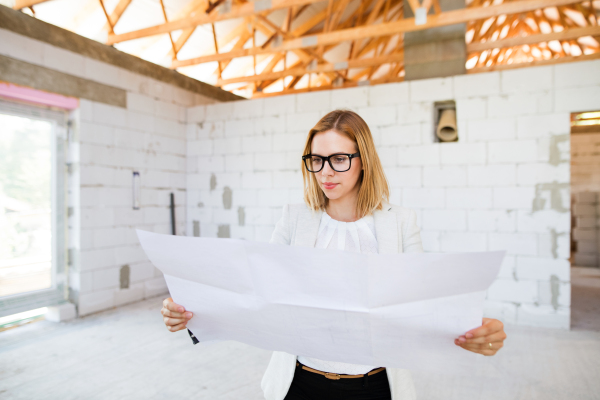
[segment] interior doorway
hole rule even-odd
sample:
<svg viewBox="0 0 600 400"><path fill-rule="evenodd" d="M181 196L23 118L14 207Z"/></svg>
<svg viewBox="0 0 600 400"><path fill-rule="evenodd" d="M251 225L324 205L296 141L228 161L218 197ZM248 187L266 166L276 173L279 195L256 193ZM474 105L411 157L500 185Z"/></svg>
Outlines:
<svg viewBox="0 0 600 400"><path fill-rule="evenodd" d="M571 328L600 331L600 111L573 113L571 117L571 267Z"/></svg>

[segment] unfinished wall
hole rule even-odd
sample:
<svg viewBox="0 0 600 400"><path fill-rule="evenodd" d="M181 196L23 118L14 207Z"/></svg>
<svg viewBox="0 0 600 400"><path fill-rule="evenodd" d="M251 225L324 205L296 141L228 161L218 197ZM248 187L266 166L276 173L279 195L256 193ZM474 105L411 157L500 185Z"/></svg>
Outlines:
<svg viewBox="0 0 600 400"><path fill-rule="evenodd" d="M392 203L416 210L425 250L431 252L506 250L508 254L499 277L487 293L486 314L513 323L568 328L570 304L569 261L570 206L569 193L569 123L571 111L600 108L600 60L541 67L309 93L189 108L188 121L187 235L268 240L285 203L302 202L300 156L307 132L327 111L340 107L356 110L367 122L371 128L392 189ZM455 143L433 143L432 102L456 99L459 124L459 141Z"/></svg>
<svg viewBox="0 0 600 400"><path fill-rule="evenodd" d="M79 316L167 292L162 274L150 264L138 243L135 228L170 234L169 193L175 192L177 228L180 234L185 230L186 142L185 133L186 107L216 101L210 98L144 75L139 74L0 28L0 61L5 68L0 73L0 79L18 84L49 85L40 88L74 96L81 93L80 108L76 110L72 134L69 204L69 240L71 300L77 305ZM132 210L132 171L141 173L141 210Z"/></svg>
<svg viewBox="0 0 600 400"><path fill-rule="evenodd" d="M600 128L599 131L594 133L574 133L571 137L571 186L572 194L582 192L600 192Z"/></svg>
<svg viewBox="0 0 600 400"><path fill-rule="evenodd" d="M600 267L600 153L600 132L591 133L572 133L571 138L571 181L572 217L572 264L580 266Z"/></svg>

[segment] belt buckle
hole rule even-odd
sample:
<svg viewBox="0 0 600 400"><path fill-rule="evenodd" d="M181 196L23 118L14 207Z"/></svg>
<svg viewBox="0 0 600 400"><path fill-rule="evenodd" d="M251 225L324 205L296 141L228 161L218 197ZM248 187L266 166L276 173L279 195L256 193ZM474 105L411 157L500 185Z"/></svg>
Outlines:
<svg viewBox="0 0 600 400"><path fill-rule="evenodd" d="M332 380L337 380L341 379L340 374L327 372L326 374L325 372L325 377Z"/></svg>

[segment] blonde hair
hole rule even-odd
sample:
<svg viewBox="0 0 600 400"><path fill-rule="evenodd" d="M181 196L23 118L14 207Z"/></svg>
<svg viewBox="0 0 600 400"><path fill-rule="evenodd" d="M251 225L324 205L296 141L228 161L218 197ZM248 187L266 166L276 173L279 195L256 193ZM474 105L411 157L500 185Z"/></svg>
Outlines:
<svg viewBox="0 0 600 400"><path fill-rule="evenodd" d="M374 144L371 132L365 121L355 112L347 110L335 110L326 115L309 131L304 150L303 155L310 154L313 139L316 134L332 130L345 135L355 142L359 151L363 169L359 182L360 186L356 211L358 218L370 215L373 211L382 209L383 200L389 201L389 186ZM320 187L313 173L306 170L304 164L301 165L304 184L304 200L311 210L325 210L328 203L328 199Z"/></svg>

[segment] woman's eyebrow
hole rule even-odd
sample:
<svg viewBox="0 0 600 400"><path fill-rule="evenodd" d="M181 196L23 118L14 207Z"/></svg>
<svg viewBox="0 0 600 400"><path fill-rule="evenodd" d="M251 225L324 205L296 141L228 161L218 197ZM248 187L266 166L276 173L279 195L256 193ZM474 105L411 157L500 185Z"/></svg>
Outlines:
<svg viewBox="0 0 600 400"><path fill-rule="evenodd" d="M329 157L335 155L342 155L351 154L353 153L339 152L335 152L337 153L333 153L328 156L323 156L319 154L313 153L310 154L310 155L322 157Z"/></svg>

